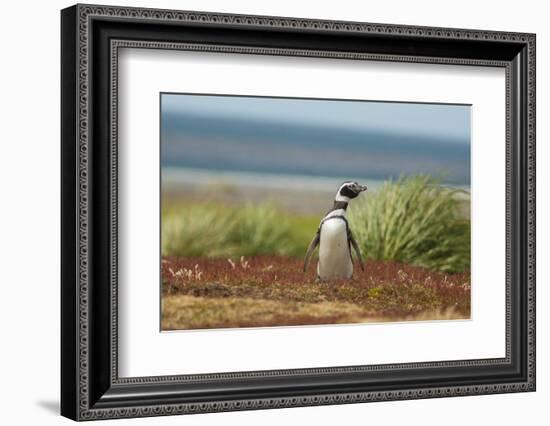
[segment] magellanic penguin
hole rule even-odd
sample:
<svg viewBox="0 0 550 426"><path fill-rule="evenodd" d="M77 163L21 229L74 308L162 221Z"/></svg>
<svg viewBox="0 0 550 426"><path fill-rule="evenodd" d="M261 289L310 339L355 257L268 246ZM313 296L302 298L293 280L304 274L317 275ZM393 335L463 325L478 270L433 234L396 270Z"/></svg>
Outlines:
<svg viewBox="0 0 550 426"><path fill-rule="evenodd" d="M353 246L362 270L364 270L363 262L359 247L353 235L346 217L346 210L349 202L368 188L353 181L347 181L340 186L336 194L333 206L327 213L321 221L317 231L307 250L303 270L306 271L311 257L315 249L319 244L319 259L317 267L317 276L320 281L326 281L338 279L348 279L352 277L353 271L353 262L351 248Z"/></svg>

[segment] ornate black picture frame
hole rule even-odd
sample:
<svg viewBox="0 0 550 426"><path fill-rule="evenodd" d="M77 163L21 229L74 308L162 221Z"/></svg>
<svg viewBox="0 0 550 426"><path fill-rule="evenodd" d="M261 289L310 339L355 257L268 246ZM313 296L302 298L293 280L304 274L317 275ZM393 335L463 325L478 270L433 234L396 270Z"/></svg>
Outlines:
<svg viewBox="0 0 550 426"><path fill-rule="evenodd" d="M84 420L378 401L528 391L535 391L535 34L517 33L222 14L85 5L76 5L61 12L62 86L61 188L62 192L61 375L61 414L75 420ZM119 47L173 49L313 57L503 67L506 72L506 187L506 336L505 358L421 363L354 366L329 366L325 368L172 376L123 378L118 377L117 329L117 54Z"/></svg>

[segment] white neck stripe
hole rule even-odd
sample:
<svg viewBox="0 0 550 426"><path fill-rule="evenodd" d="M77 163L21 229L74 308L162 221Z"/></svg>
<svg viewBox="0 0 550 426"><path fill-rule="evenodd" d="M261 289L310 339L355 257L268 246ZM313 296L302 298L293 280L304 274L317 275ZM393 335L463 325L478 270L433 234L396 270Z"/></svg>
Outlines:
<svg viewBox="0 0 550 426"><path fill-rule="evenodd" d="M348 203L350 201L349 197L348 197L341 195L339 191L338 191L337 195L336 193L335 201L340 202L344 202Z"/></svg>
<svg viewBox="0 0 550 426"><path fill-rule="evenodd" d="M346 211L342 209L339 209L331 211L322 219L324 219L335 216L346 216Z"/></svg>

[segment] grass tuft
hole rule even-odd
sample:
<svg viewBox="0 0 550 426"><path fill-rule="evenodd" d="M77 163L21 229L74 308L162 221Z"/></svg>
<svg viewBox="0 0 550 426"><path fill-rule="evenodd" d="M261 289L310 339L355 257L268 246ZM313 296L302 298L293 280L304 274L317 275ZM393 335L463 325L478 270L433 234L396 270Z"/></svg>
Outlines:
<svg viewBox="0 0 550 426"><path fill-rule="evenodd" d="M463 271L470 268L470 221L460 216L461 191L441 186L439 181L429 176L421 175L407 178L402 177L395 181L386 182L381 189L372 194L367 194L350 204L349 215L351 227L366 259L391 260L446 272Z"/></svg>
<svg viewBox="0 0 550 426"><path fill-rule="evenodd" d="M306 238L297 238L301 233L294 232L295 226L291 217L281 212L270 203L266 203L236 207L207 203L184 206L175 206L163 208L162 229L162 255L221 257L235 257L270 254L281 255L300 256L305 252L308 242Z"/></svg>

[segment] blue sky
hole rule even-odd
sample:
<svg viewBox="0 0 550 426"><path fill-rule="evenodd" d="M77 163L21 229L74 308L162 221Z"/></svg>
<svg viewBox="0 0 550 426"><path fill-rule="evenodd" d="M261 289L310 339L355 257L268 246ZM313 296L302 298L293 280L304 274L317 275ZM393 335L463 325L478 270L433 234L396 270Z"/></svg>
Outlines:
<svg viewBox="0 0 550 426"><path fill-rule="evenodd" d="M347 176L354 178L385 179L403 174L424 173L443 175L448 181L465 185L469 184L470 168L470 105L459 105L304 99L172 94L161 94L161 160L163 166L308 175L331 176Z"/></svg>

